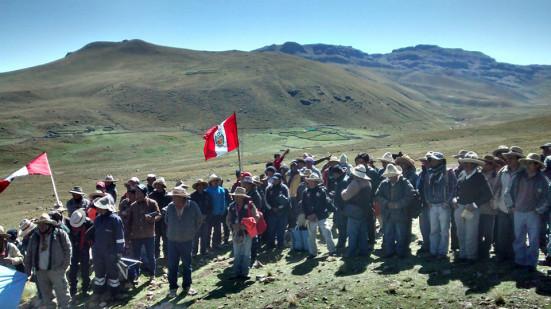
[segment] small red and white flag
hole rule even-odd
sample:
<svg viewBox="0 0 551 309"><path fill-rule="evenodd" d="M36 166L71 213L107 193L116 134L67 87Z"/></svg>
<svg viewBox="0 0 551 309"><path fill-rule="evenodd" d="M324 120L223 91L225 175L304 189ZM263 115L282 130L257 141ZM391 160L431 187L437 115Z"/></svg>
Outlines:
<svg viewBox="0 0 551 309"><path fill-rule="evenodd" d="M214 126L207 130L204 136L205 141L204 152L205 160L221 156L234 150L239 147L238 131L237 127L236 114L234 113L229 117L220 124L221 125Z"/></svg>
<svg viewBox="0 0 551 309"><path fill-rule="evenodd" d="M44 152L32 160L25 166L24 166L7 177L3 179L0 179L0 193L4 191L16 177L26 176L31 175L44 175L48 176L52 175L46 152Z"/></svg>

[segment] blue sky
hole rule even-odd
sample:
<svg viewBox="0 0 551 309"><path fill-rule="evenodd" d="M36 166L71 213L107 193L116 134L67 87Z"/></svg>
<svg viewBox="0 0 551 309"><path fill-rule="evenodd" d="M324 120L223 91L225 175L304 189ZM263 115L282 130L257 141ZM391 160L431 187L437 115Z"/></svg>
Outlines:
<svg viewBox="0 0 551 309"><path fill-rule="evenodd" d="M82 0L0 0L0 73L45 63L63 57L67 52L75 50L92 41L118 41L137 38L161 45L213 51L234 49L251 50L270 44L291 41L302 43L326 43L352 46L369 53L385 53L397 48L421 44L435 44L445 47L459 47L464 49L481 51L500 61L518 64L551 64L551 1L545 0L492 1L450 0L418 1L414 0L392 1L374 1L274 0L224 1L202 0L198 1Z"/></svg>

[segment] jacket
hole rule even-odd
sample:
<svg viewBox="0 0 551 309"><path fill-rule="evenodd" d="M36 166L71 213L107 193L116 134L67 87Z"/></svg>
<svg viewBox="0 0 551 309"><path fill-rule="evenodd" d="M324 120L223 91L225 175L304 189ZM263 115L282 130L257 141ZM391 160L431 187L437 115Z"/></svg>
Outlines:
<svg viewBox="0 0 551 309"><path fill-rule="evenodd" d="M49 261L48 270L58 271L65 270L69 267L72 254L72 250L70 240L66 232L59 228L55 227L50 232L47 237L50 237L49 254ZM38 268L39 261L40 239L40 233L38 229L36 229L30 238L26 254L24 258L24 263L27 274L30 274L33 268Z"/></svg>
<svg viewBox="0 0 551 309"><path fill-rule="evenodd" d="M211 196L205 191L202 192L196 191L191 194L190 198L195 202L196 202L203 216L211 216L212 214L212 205Z"/></svg>
<svg viewBox="0 0 551 309"><path fill-rule="evenodd" d="M81 199L81 200L77 202L75 199L69 199L71 200L67 201L66 206L69 217L70 217L72 213L76 210L80 208L87 209L89 206L90 202L88 199L84 198Z"/></svg>
<svg viewBox="0 0 551 309"><path fill-rule="evenodd" d="M449 169L445 170L445 164L435 168L429 168L426 175L422 186L424 199L429 204L445 204L450 207L453 198L456 196L456 188L457 178L453 170Z"/></svg>
<svg viewBox="0 0 551 309"><path fill-rule="evenodd" d="M493 194L491 189L485 177L480 171L476 170L473 174L467 175L465 171L461 172L458 179L457 184L457 203L460 204L467 205L465 204L475 203L478 208L485 204L491 201Z"/></svg>
<svg viewBox="0 0 551 309"><path fill-rule="evenodd" d="M93 227L93 222L87 217L85 221L80 228L70 227L69 237L73 250L74 255L80 254L80 252L85 251L90 249L91 243L87 235L88 230Z"/></svg>
<svg viewBox="0 0 551 309"><path fill-rule="evenodd" d="M345 205L345 202L341 194L347 187L348 185L351 181L351 177L350 177L345 174L343 174L338 178L333 180L334 184L334 190L332 193L334 204L338 211L339 210L343 210Z"/></svg>
<svg viewBox="0 0 551 309"><path fill-rule="evenodd" d="M188 199L187 201L188 205L184 208L181 216L177 215L176 205L174 203L170 203L166 208L165 223L167 227L167 238L169 241L182 242L192 241L198 232L203 221L201 211L195 201Z"/></svg>
<svg viewBox="0 0 551 309"><path fill-rule="evenodd" d="M15 269L17 265L21 265L23 262L23 256L15 244L11 243L4 239L5 240L0 240L4 242L4 252L0 252L0 265L11 269ZM3 258L10 258L14 260L10 263L6 262Z"/></svg>
<svg viewBox="0 0 551 309"><path fill-rule="evenodd" d="M497 181L494 193L494 202L496 203L498 210L504 213L509 213L509 209L507 199L507 197L510 198L510 191L512 180L515 176L517 174L523 170L520 166L516 171L512 171L509 166L503 166L497 174Z"/></svg>
<svg viewBox="0 0 551 309"><path fill-rule="evenodd" d="M482 214L489 215L496 215L497 213L497 206L495 202L495 190L497 186L498 179L497 176L497 172L493 171L489 171L491 172L483 173L493 193L492 198L489 202L482 205L481 205L480 209L480 213Z"/></svg>
<svg viewBox="0 0 551 309"><path fill-rule="evenodd" d="M161 219L161 214L157 202L149 198L144 198L146 199L140 202L137 201L131 204L129 211L128 224L128 235L129 239L143 239L150 238L155 236L155 222L147 222L145 218L145 214L152 214L156 212L157 214L152 216Z"/></svg>
<svg viewBox="0 0 551 309"><path fill-rule="evenodd" d="M92 249L95 255L100 254L123 254L125 242L123 224L121 219L118 215L108 212L97 217L92 228L88 229L88 238L93 241Z"/></svg>
<svg viewBox="0 0 551 309"><path fill-rule="evenodd" d="M227 202L226 192L224 188L220 186L209 186L206 190L208 194L209 194L211 198L212 208L212 214L216 216L220 216L222 215L226 212Z"/></svg>
<svg viewBox="0 0 551 309"><path fill-rule="evenodd" d="M289 192L287 186L283 184L279 184L277 185L271 185L266 189L265 198L265 202L267 210L277 209L278 212L285 212L289 210Z"/></svg>
<svg viewBox="0 0 551 309"><path fill-rule="evenodd" d="M309 188L304 191L302 201L301 201L303 212L307 219L311 215L316 215L317 219L320 220L327 219L330 212L334 212L335 210L334 206L331 203L324 187L319 185L314 188Z"/></svg>
<svg viewBox="0 0 551 309"><path fill-rule="evenodd" d="M529 211L533 210L541 214L545 213L549 209L551 194L551 186L549 180L544 176L542 172L538 172L537 174L530 179L530 184L533 188L537 195L534 197L535 203L534 205L526 205L524 208L528 207ZM512 180L511 187L506 198L507 208L516 208L518 212L519 205L516 205L517 197L519 195L520 185L519 187L520 182L523 178L526 179L528 178L528 173L524 170L515 175L515 176Z"/></svg>
<svg viewBox="0 0 551 309"><path fill-rule="evenodd" d="M377 190L375 196L376 200L380 203L383 217L383 220L393 219L394 220L407 220L408 218L407 208L410 204L414 196L414 189L412 184L402 176L400 176L395 184L391 183L390 179L386 179L382 181ZM390 203L394 203L396 205L390 208Z"/></svg>
<svg viewBox="0 0 551 309"><path fill-rule="evenodd" d="M161 220L155 222L155 234L164 236L165 234L166 228L163 217L164 216L164 212L162 209L172 202L172 201L171 197L167 195L167 191L161 191L155 190L149 194L149 198L157 202L158 207L161 211Z"/></svg>

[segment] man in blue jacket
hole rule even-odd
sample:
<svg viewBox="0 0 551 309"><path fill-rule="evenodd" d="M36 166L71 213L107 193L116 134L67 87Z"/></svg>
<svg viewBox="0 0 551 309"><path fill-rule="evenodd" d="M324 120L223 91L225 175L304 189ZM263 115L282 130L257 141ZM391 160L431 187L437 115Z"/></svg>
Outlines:
<svg viewBox="0 0 551 309"><path fill-rule="evenodd" d="M219 248L222 242L222 227L224 220L225 214L227 210L227 196L226 191L220 184L222 180L221 178L214 174L211 174L208 179L208 187L206 190L210 197L212 205L212 218L211 222L213 231L212 242L212 247L215 249ZM230 235L225 235L226 237Z"/></svg>

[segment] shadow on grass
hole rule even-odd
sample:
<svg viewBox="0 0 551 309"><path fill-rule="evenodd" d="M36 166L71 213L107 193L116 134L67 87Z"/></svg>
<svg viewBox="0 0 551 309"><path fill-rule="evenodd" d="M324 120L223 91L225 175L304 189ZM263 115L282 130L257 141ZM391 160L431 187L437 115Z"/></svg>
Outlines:
<svg viewBox="0 0 551 309"><path fill-rule="evenodd" d="M372 261L371 257L365 256L357 256L359 257L342 258L343 263L335 273L336 276L341 277L349 276L364 273L367 267Z"/></svg>
<svg viewBox="0 0 551 309"><path fill-rule="evenodd" d="M293 267L292 274L295 275L304 275L310 273L313 269L319 265L319 260L316 258L312 259L308 259L301 263Z"/></svg>
<svg viewBox="0 0 551 309"><path fill-rule="evenodd" d="M254 281L248 280L247 281L241 280L233 280L229 279L233 274L233 267L228 267L221 273L217 276L219 280L216 284L216 288L208 293L203 299L207 300L212 299L219 299L224 297L230 294L235 294L239 293L254 283Z"/></svg>

